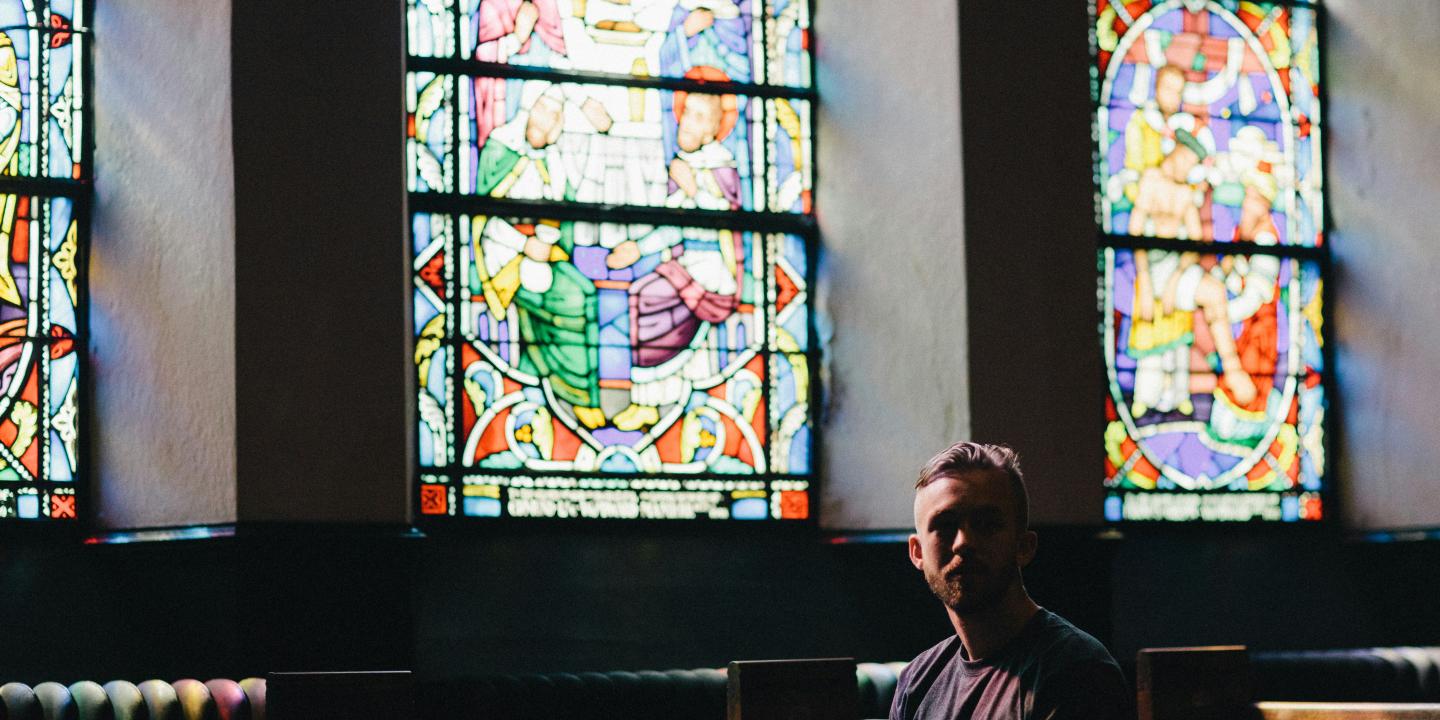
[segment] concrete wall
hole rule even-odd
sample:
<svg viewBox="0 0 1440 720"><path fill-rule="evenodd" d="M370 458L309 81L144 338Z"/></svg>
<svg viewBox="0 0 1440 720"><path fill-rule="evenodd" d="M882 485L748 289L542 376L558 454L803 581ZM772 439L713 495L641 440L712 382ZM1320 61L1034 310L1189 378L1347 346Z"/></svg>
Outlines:
<svg viewBox="0 0 1440 720"><path fill-rule="evenodd" d="M105 0L96 3L95 35L96 202L90 268L93 417L89 418L97 522L102 527L130 527L235 521L234 187L231 154L229 0Z"/></svg>
<svg viewBox="0 0 1440 720"><path fill-rule="evenodd" d="M1327 1L1330 14L1328 53L1330 208L1335 229L1332 238L1338 283L1333 314L1338 350L1341 508L1349 525L1362 528L1440 527L1440 496L1434 492L1440 460L1440 387L1435 381L1440 365L1440 168L1440 70L1433 57L1440 44L1440 3L1422 0L1377 4L1360 0Z"/></svg>
<svg viewBox="0 0 1440 720"><path fill-rule="evenodd" d="M816 303L823 316L822 333L831 333L827 359L828 414L821 420L821 523L831 529L905 529L913 526L910 488L921 465L935 452L971 433L967 354L965 234L963 228L960 137L959 22L957 4L946 0L907 0L902 13L893 2L816 1L817 83L821 98L817 124L817 212L823 235Z"/></svg>

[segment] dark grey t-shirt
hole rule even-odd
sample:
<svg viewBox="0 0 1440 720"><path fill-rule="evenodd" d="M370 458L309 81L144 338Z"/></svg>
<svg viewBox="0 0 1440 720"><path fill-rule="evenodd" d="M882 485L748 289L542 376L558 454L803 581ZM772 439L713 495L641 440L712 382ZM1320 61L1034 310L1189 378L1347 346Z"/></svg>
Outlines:
<svg viewBox="0 0 1440 720"><path fill-rule="evenodd" d="M1101 643L1059 616L1041 608L1009 645L989 658L973 661L966 658L961 639L955 634L920 655L902 671L890 712L890 720L1014 719L1019 720L1120 720L1133 717L1131 692L1121 670Z"/></svg>

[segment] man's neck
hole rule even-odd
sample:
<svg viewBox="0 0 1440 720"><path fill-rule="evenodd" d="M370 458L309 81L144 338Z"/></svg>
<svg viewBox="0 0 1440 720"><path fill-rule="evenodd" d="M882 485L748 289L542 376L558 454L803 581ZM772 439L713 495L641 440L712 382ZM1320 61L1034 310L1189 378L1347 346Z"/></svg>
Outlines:
<svg viewBox="0 0 1440 720"><path fill-rule="evenodd" d="M986 609L960 615L952 609L946 608L952 623L965 648L969 660L987 659L1004 648L1017 637L1040 607L1029 597L1022 583L1016 582L1006 593L1000 602Z"/></svg>

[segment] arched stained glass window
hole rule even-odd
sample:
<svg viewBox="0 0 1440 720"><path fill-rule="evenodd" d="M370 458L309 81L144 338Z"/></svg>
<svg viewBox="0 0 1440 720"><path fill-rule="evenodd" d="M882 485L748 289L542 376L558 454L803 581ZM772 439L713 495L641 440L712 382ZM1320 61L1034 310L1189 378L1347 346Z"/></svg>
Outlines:
<svg viewBox="0 0 1440 720"><path fill-rule="evenodd" d="M411 0L409 7L408 131L419 476L417 506L422 517L799 520L810 517L813 343L808 291L816 239L811 206L812 179L809 8L806 0Z"/></svg>
<svg viewBox="0 0 1440 720"><path fill-rule="evenodd" d="M1107 379L1105 446L1106 519L1113 521L1317 521L1326 515L1327 480L1325 420L1327 387L1324 289L1328 260L1324 230L1319 9L1308 3L1225 0L1092 0L1097 200L1104 350Z"/></svg>
<svg viewBox="0 0 1440 720"><path fill-rule="evenodd" d="M90 184L88 104L88 14L84 0L0 0L0 520L74 520L78 514L76 486L81 467L80 373L83 366L84 271Z"/></svg>

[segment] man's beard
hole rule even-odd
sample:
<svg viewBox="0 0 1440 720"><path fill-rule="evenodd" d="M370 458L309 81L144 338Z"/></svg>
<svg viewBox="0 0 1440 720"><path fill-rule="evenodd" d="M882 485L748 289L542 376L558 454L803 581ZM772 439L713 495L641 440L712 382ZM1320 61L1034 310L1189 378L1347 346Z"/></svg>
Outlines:
<svg viewBox="0 0 1440 720"><path fill-rule="evenodd" d="M945 605L959 615L963 616L989 609L999 604L1010 587L1018 578L1018 568L1009 567L1005 568L987 568L963 574L942 570L932 573L927 569L925 576L932 593Z"/></svg>

